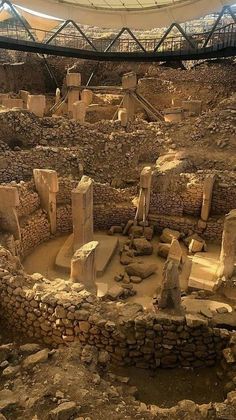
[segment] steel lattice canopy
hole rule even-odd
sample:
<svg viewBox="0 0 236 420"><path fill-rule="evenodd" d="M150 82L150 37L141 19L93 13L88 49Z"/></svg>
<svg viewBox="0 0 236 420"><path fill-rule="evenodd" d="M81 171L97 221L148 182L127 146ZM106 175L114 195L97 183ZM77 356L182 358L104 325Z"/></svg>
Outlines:
<svg viewBox="0 0 236 420"><path fill-rule="evenodd" d="M221 10L223 6L235 4L235 0L138 0L15 0L15 4L29 9L65 20L70 19L82 24L96 26L106 28L115 28L128 27L131 29L149 29L159 27L167 27L174 22L181 23L204 16L209 13L217 12Z"/></svg>

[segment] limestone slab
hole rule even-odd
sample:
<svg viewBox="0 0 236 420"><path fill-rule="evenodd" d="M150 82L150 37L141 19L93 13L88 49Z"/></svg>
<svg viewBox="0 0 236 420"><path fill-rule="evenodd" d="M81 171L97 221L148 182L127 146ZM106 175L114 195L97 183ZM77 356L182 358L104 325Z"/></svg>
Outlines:
<svg viewBox="0 0 236 420"><path fill-rule="evenodd" d="M111 260L117 248L119 242L117 237L110 236L100 233L94 233L94 240L99 242L97 249L97 262L96 264L97 276L101 276L105 271ZM73 255L73 233L67 239L57 255L56 260L56 265L69 271L70 269L70 265L71 259Z"/></svg>
<svg viewBox="0 0 236 420"><path fill-rule="evenodd" d="M192 266L190 275L189 280L188 287L197 289L201 289L209 291L215 291L219 284L217 273L219 266L219 260L211 256L206 253L196 253L192 260Z"/></svg>

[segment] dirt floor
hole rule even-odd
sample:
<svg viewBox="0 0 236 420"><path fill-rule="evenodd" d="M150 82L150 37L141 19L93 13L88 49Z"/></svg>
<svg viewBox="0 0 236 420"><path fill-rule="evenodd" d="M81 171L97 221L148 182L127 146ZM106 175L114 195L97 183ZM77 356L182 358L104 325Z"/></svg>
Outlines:
<svg viewBox="0 0 236 420"><path fill-rule="evenodd" d="M50 240L38 246L30 255L26 257L23 263L25 269L27 273L31 274L35 272L39 272L52 281L57 278L68 279L69 273L65 270L61 269L55 265L55 261L57 254L68 237L67 234ZM146 308L151 307L154 294L159 290L162 279L162 273L165 261L165 259L158 256L157 253L157 249L159 241L159 237L155 236L152 241L153 247L153 254L149 256L136 257L135 260L151 263L154 263L158 266L156 272L148 278L143 280L140 284L135 284L134 287L137 292L135 296L128 298L129 302L134 302L142 304ZM120 264L119 249L127 239L125 236L117 235L119 238L119 245L108 266L103 275L99 276L97 280L98 291L100 289L104 290L104 284L108 286L108 288L116 283L114 277L124 272L124 266ZM180 275L180 279L181 287L183 291L187 289L188 279L191 267L191 261L186 260L182 271ZM220 245L209 243L208 246L208 251L210 256L218 257L220 252ZM186 257L187 253L187 249L183 243L181 245Z"/></svg>

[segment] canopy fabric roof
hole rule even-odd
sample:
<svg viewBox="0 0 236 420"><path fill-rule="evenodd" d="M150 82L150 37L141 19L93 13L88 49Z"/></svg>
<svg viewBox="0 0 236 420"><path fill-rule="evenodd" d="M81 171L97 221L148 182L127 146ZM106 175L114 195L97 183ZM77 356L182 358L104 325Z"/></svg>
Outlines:
<svg viewBox="0 0 236 420"><path fill-rule="evenodd" d="M36 30L35 32L38 40L41 41L43 40L45 36L45 32L43 31L50 31L59 25L62 21L50 18L45 18L28 12L16 6L16 10L17 10L19 14L23 16L32 28L38 28L41 30Z"/></svg>
<svg viewBox="0 0 236 420"><path fill-rule="evenodd" d="M7 10L3 8L0 8L0 22L4 22L6 20L10 19L12 17L11 13Z"/></svg>
<svg viewBox="0 0 236 420"><path fill-rule="evenodd" d="M30 0L15 0L15 4L29 9L65 20L70 19L82 24L107 28L115 28L128 27L131 29L150 29L160 27L168 27L172 22L180 23L201 17L209 13L220 11L224 5L231 5L235 3L235 0L126 0Z"/></svg>

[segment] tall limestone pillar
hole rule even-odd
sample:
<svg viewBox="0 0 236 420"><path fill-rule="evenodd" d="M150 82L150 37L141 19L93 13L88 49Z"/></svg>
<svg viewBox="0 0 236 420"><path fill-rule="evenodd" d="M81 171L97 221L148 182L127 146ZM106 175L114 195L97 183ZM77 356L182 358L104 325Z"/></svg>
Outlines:
<svg viewBox="0 0 236 420"><path fill-rule="evenodd" d="M137 74L133 72L129 72L131 73L124 74L122 78L122 87L124 92L123 107L124 108L126 109L128 121L133 119L135 114L136 106L135 100L134 99L131 92L135 92L137 87Z"/></svg>
<svg viewBox="0 0 236 420"><path fill-rule="evenodd" d="M226 280L231 278L233 274L234 269L236 260L236 209L229 211L225 218L223 234L222 238L222 242L220 258L220 266L218 274L221 277L225 276Z"/></svg>
<svg viewBox="0 0 236 420"><path fill-rule="evenodd" d="M210 214L212 199L213 188L215 180L215 175L208 175L205 179L203 187L203 197L201 213L201 219L206 222L208 219Z"/></svg>
<svg viewBox="0 0 236 420"><path fill-rule="evenodd" d="M73 104L78 101L80 100L81 73L68 73L66 76L66 83L68 90L68 111L69 117L72 117L73 111Z"/></svg>
<svg viewBox="0 0 236 420"><path fill-rule="evenodd" d="M151 167L144 167L142 171L141 170L140 181L140 189L138 205L136 216L137 220L140 221L146 221L147 216L148 216L150 204L151 187L152 175L152 171Z"/></svg>
<svg viewBox="0 0 236 420"><path fill-rule="evenodd" d="M75 189L72 190L72 208L73 230L74 237L73 241L73 245L74 251L78 250L82 246L87 243L93 241L93 183L92 179L87 176L83 176Z"/></svg>
<svg viewBox="0 0 236 420"><path fill-rule="evenodd" d="M50 224L50 229L52 234L56 234L56 197L58 190L59 192L57 172L53 170L41 169L34 169L33 172L36 189L39 195L40 199L41 206L47 213Z"/></svg>

